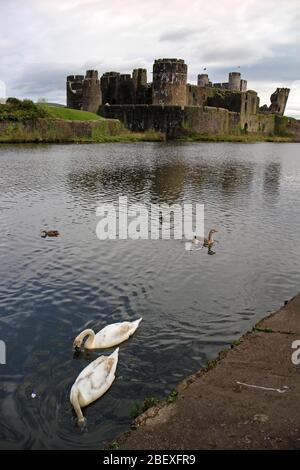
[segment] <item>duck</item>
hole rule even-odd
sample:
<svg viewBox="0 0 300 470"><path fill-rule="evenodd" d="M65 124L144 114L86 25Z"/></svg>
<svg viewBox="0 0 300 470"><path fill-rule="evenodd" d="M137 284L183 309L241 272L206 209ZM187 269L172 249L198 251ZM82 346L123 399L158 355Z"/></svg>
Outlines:
<svg viewBox="0 0 300 470"><path fill-rule="evenodd" d="M59 231L55 230L47 230L43 229L45 230L41 230L41 237L46 238L47 236L50 237L55 237L59 236Z"/></svg>
<svg viewBox="0 0 300 470"><path fill-rule="evenodd" d="M211 229L208 234L208 237L206 238L201 238L201 239L196 236L194 236L194 238L192 242L193 244L198 245L202 243L202 246L210 248L214 243L213 234L218 232L217 230L213 229Z"/></svg>
<svg viewBox="0 0 300 470"><path fill-rule="evenodd" d="M115 373L118 361L118 356L119 348L116 348L113 353L108 356L101 355L82 370L75 381L70 392L70 401L75 411L77 418L77 423L80 428L84 428L86 424L86 419L83 415L82 408L90 404L101 397L111 386L115 378Z"/></svg>
<svg viewBox="0 0 300 470"><path fill-rule="evenodd" d="M218 232L217 230L213 229L211 229L208 234L208 237L206 238L204 238L203 246L206 247L211 248L214 243L213 234Z"/></svg>
<svg viewBox="0 0 300 470"><path fill-rule="evenodd" d="M84 349L101 349L113 347L127 340L131 336L132 336L138 327L142 319L141 318L132 322L125 321L108 325L101 330L97 334L91 329L86 329L81 332L75 339L73 343L73 348L76 350L80 349L84 339L84 338L88 337L84 344Z"/></svg>

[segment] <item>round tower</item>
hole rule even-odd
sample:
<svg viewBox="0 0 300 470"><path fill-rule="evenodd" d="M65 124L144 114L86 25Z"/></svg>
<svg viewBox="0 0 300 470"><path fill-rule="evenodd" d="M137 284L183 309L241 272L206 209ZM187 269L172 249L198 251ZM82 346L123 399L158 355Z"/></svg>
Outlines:
<svg viewBox="0 0 300 470"><path fill-rule="evenodd" d="M228 85L228 89L232 91L240 91L241 89L241 74L238 72L230 72L229 75Z"/></svg>
<svg viewBox="0 0 300 470"><path fill-rule="evenodd" d="M199 87L204 87L209 86L209 79L208 74L199 74L198 77L197 83Z"/></svg>
<svg viewBox="0 0 300 470"><path fill-rule="evenodd" d="M66 84L67 106L69 108L76 109L80 110L82 107L82 98L83 84L84 76L82 75L68 75L67 78Z"/></svg>
<svg viewBox="0 0 300 470"><path fill-rule="evenodd" d="M187 99L186 89L187 79L187 66L184 62L184 60L171 58L173 59L159 59L155 60L153 67L152 103L155 105L172 105L185 106Z"/></svg>
<svg viewBox="0 0 300 470"><path fill-rule="evenodd" d="M100 82L98 78L98 71L94 70L88 70L85 77L83 81L83 87L82 106L82 110L97 113L98 110L101 103L101 95Z"/></svg>

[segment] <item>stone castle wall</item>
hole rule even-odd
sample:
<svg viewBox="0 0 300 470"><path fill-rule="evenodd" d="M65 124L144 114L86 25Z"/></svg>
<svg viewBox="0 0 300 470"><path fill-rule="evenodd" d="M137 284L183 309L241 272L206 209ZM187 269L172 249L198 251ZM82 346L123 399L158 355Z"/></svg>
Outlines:
<svg viewBox="0 0 300 470"><path fill-rule="evenodd" d="M144 105L115 105L111 106L100 106L100 114L106 118L119 119L125 127L133 131L143 132L149 130L155 130L166 134L168 138L173 138L190 134L197 134L222 135L226 134L237 135L241 133L244 129L241 125L240 113L227 110L223 108L191 106L182 107L178 106ZM275 115L260 115L251 115L251 119L248 124L250 132L259 132L263 134L270 134L274 133L275 121Z"/></svg>
<svg viewBox="0 0 300 470"><path fill-rule="evenodd" d="M179 106L143 105L128 105L126 106L118 105L112 106L101 106L100 113L103 117L118 119L129 129L133 131L145 131L150 129L164 133L170 138L191 133L212 134L224 134L232 131L236 132L235 128L239 120L237 116L231 117L232 113L225 109L219 108L192 106L183 107Z"/></svg>

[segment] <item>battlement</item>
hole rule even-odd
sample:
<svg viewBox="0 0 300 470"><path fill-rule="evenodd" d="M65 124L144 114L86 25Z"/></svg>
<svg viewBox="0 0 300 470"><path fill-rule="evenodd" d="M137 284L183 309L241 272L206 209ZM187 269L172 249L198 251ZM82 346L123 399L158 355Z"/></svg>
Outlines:
<svg viewBox="0 0 300 470"><path fill-rule="evenodd" d="M175 63L184 64L184 60L183 59L171 58L164 58L160 59L155 59L154 63L156 64L157 63Z"/></svg>
<svg viewBox="0 0 300 470"><path fill-rule="evenodd" d="M131 80L131 75L129 74L121 74L119 75L120 81L127 81Z"/></svg>
<svg viewBox="0 0 300 470"><path fill-rule="evenodd" d="M172 79L173 80L181 81L187 83L187 66L184 61L185 60L179 59L158 59L154 61L153 70L153 81L155 76L159 79L164 80L164 79L168 80Z"/></svg>
<svg viewBox="0 0 300 470"><path fill-rule="evenodd" d="M111 71L110 72L106 72L102 75L102 79L104 77L116 77L120 75L120 73L119 72Z"/></svg>
<svg viewBox="0 0 300 470"><path fill-rule="evenodd" d="M98 71L96 70L87 70L86 72L85 79L91 79L98 80Z"/></svg>
<svg viewBox="0 0 300 470"><path fill-rule="evenodd" d="M67 76L67 81L71 82L74 81L82 81L84 79L84 75L71 75Z"/></svg>

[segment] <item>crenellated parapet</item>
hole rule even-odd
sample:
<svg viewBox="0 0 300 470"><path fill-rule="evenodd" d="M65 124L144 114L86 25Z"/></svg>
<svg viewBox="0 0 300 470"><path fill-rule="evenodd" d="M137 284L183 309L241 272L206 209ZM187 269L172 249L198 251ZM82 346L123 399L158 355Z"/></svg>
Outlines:
<svg viewBox="0 0 300 470"><path fill-rule="evenodd" d="M67 75L66 87L67 103L67 107L80 110L82 107L83 88L83 84L84 76L82 75L69 75L68 77Z"/></svg>

